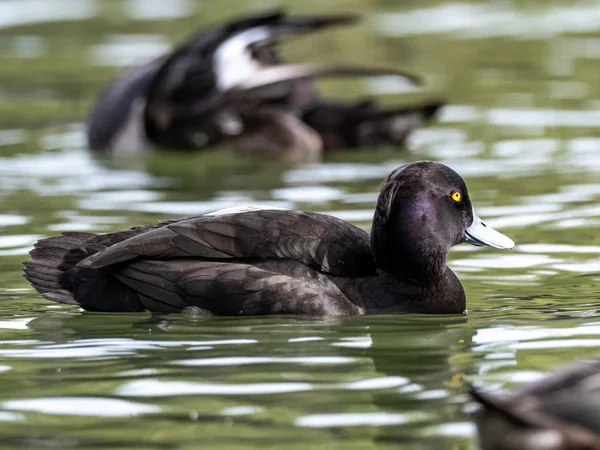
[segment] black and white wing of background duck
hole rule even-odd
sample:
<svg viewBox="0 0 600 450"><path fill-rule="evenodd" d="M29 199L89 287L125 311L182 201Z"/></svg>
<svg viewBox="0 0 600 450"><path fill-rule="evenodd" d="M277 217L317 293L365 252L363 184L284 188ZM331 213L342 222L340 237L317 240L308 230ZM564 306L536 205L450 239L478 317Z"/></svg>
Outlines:
<svg viewBox="0 0 600 450"><path fill-rule="evenodd" d="M292 155L291 159L310 159L305 155L319 156L322 150L379 144L383 136L392 143L435 113L441 103L437 100L396 111L384 111L372 103L368 110L355 104L333 103L321 96L315 85L315 77L334 75L398 75L418 86L422 81L418 76L398 71L335 65L284 64L274 47L280 40L330 27L350 24L358 21L355 15L305 16L292 17L276 12L236 20L201 30L171 53L144 65L127 70L104 90L90 115L88 122L88 143L91 150L107 152L136 153L150 149L194 150L224 145L246 152ZM342 124L331 127L330 122Z"/></svg>

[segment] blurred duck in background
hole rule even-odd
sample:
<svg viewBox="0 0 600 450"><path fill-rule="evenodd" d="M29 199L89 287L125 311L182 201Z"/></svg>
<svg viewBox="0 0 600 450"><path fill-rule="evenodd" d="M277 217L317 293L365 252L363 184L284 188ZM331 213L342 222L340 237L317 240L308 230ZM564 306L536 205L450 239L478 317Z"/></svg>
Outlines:
<svg viewBox="0 0 600 450"><path fill-rule="evenodd" d="M481 447L486 450L600 450L600 360L564 369L540 381L529 384L505 397L489 394L472 387L471 395L483 408L478 412L477 422Z"/></svg>
<svg viewBox="0 0 600 450"><path fill-rule="evenodd" d="M201 30L171 53L144 65L127 70L103 91L88 120L88 143L91 150L108 153L133 154L149 150L198 150L218 147L291 161L308 161L320 159L322 152L348 148L402 145L411 131L433 116L444 103L435 98L409 107L384 109L372 100L348 103L323 98L316 87L316 78L328 76L360 76L395 75L417 87L424 85L420 77L400 71L352 66L305 64L285 64L274 48L277 43L292 36L311 33L327 28L355 23L358 17L352 15L304 16L289 17L280 11L242 18Z"/></svg>

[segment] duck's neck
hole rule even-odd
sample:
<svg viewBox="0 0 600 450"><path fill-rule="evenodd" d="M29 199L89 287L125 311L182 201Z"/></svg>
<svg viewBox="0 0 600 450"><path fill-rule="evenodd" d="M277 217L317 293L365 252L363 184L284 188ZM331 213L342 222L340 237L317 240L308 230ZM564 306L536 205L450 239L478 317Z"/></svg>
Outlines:
<svg viewBox="0 0 600 450"><path fill-rule="evenodd" d="M400 220L398 215L392 216L385 221L380 220L376 214L373 224L371 235L371 244L378 269L396 277L403 278L423 286L435 285L446 277L446 257L449 249L440 245L439 238L434 233L430 232L430 228L422 226L417 220Z"/></svg>
<svg viewBox="0 0 600 450"><path fill-rule="evenodd" d="M369 311L371 304L365 305L368 312L406 313L459 314L464 312L466 307L466 298L464 290L458 277L447 267L444 271L444 278L437 281L428 280L422 283L409 280L401 274L381 271L376 279L372 291L377 293L376 306Z"/></svg>

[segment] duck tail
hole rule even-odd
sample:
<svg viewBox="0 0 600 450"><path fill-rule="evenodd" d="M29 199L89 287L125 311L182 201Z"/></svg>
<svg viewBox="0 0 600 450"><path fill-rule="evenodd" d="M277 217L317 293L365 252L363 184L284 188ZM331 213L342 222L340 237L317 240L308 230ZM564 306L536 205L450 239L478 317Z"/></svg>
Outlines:
<svg viewBox="0 0 600 450"><path fill-rule="evenodd" d="M97 235L89 233L69 232L60 236L43 239L37 242L29 253L32 259L24 262L24 276L43 297L54 302L75 305L79 304L72 293L65 288L63 281L64 275L77 261L69 265L67 255Z"/></svg>
<svg viewBox="0 0 600 450"><path fill-rule="evenodd" d="M59 236L43 239L37 242L30 252L31 260L23 262L24 275L38 293L48 300L58 303L80 306L87 310L94 311L143 311L144 307L135 293L115 279L108 269L100 269L78 268L76 263L106 247L97 239L103 237L92 233L74 232L66 232Z"/></svg>

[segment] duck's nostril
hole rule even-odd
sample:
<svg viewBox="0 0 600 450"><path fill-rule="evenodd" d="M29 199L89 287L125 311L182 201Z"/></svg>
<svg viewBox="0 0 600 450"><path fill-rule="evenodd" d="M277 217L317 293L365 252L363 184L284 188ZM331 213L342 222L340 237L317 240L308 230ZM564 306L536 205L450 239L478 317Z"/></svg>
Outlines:
<svg viewBox="0 0 600 450"><path fill-rule="evenodd" d="M483 227L487 227L485 223L481 222L481 224Z"/></svg>

